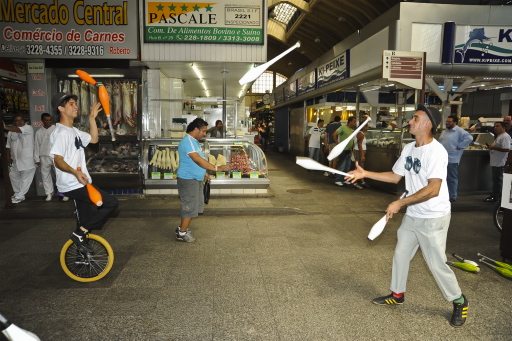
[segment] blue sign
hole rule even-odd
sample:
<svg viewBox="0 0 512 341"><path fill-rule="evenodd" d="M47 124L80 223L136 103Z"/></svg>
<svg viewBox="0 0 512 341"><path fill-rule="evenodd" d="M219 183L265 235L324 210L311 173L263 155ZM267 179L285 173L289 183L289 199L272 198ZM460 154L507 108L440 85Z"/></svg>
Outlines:
<svg viewBox="0 0 512 341"><path fill-rule="evenodd" d="M512 27L486 26L480 26L478 27L466 25L464 26L458 26L456 32L454 52L454 63L487 64L512 64Z"/></svg>
<svg viewBox="0 0 512 341"><path fill-rule="evenodd" d="M349 78L350 54L350 50L346 50L346 51L328 62L317 68L318 82L318 88L320 88L344 79Z"/></svg>

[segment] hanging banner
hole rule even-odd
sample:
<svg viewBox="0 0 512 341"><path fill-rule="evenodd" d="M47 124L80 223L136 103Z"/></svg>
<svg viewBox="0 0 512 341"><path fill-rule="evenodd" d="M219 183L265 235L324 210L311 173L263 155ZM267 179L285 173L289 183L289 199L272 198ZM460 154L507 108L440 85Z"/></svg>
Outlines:
<svg viewBox="0 0 512 341"><path fill-rule="evenodd" d="M351 51L347 50L328 62L317 68L318 80L318 88L320 88L344 79L349 78L350 58L350 52Z"/></svg>
<svg viewBox="0 0 512 341"><path fill-rule="evenodd" d="M295 80L288 84L284 87L284 93L285 101L296 97L297 95L297 80Z"/></svg>
<svg viewBox="0 0 512 341"><path fill-rule="evenodd" d="M316 89L316 70L310 72L306 75L298 79L298 83L297 92L298 96L308 93Z"/></svg>
<svg viewBox="0 0 512 341"><path fill-rule="evenodd" d="M84 0L68 1L50 0L28 1L0 0L0 20L1 26L0 53L3 58L60 58L73 59L93 57L105 59L137 59L138 51L137 34L138 36L137 2L132 2L117 0Z"/></svg>
<svg viewBox="0 0 512 341"><path fill-rule="evenodd" d="M234 44L255 44L260 45L264 43L263 17L265 8L263 0L246 0L242 1L228 0L219 0L214 3L188 2L157 2L145 0L144 5L144 43L211 43Z"/></svg>
<svg viewBox="0 0 512 341"><path fill-rule="evenodd" d="M496 64L512 64L512 26L507 27L493 26L482 26L458 25L456 29L455 38L454 59L454 63Z"/></svg>
<svg viewBox="0 0 512 341"><path fill-rule="evenodd" d="M273 92L274 98L274 105L276 105L280 103L284 102L284 86L276 88L277 89Z"/></svg>

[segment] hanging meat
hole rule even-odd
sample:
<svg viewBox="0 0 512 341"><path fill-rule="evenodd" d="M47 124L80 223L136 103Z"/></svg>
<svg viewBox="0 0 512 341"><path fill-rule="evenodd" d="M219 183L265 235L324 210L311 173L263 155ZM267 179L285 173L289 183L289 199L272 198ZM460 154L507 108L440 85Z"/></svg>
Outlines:
<svg viewBox="0 0 512 341"><path fill-rule="evenodd" d="M107 90L108 95L110 100L109 101L110 113L112 113L113 112L112 107L113 100L112 99L112 82L109 80L108 80L104 82L104 85ZM105 111L101 111L98 115L98 116L103 115L103 121L105 122L103 128L107 128L108 124L106 116Z"/></svg>
<svg viewBox="0 0 512 341"><path fill-rule="evenodd" d="M136 83L132 83L131 86L132 107L132 118L136 123L138 104L138 86Z"/></svg>
<svg viewBox="0 0 512 341"><path fill-rule="evenodd" d="M117 80L113 82L113 86L112 95L111 100L112 98L112 114L111 112L112 118L111 116L112 120L114 126L120 124L122 120L122 97L121 82Z"/></svg>
<svg viewBox="0 0 512 341"><path fill-rule="evenodd" d="M70 81L68 80L64 80L63 88L62 92L70 93L71 89Z"/></svg>
<svg viewBox="0 0 512 341"><path fill-rule="evenodd" d="M80 104L79 108L80 118L80 126L83 127L88 126L88 121L87 117L89 114L89 98L88 89L89 91L88 83L84 81L83 80L80 84Z"/></svg>
<svg viewBox="0 0 512 341"><path fill-rule="evenodd" d="M135 126L133 117L132 116L131 96L130 95L130 85L129 81L123 81L121 86L122 90L122 113L123 121L129 125L130 127L134 127Z"/></svg>

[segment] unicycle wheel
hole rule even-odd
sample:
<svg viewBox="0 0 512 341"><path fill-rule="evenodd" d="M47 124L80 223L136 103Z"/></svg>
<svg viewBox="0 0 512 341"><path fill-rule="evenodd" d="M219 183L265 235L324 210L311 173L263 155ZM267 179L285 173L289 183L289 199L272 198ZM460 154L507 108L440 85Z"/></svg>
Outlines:
<svg viewBox="0 0 512 341"><path fill-rule="evenodd" d="M86 235L89 243L94 250L91 254L80 250L72 240L68 240L64 245L61 251L60 258L61 265L65 273L71 278L80 282L89 282L96 281L106 276L111 269L114 262L114 253L109 243L103 238L97 235L90 233Z"/></svg>

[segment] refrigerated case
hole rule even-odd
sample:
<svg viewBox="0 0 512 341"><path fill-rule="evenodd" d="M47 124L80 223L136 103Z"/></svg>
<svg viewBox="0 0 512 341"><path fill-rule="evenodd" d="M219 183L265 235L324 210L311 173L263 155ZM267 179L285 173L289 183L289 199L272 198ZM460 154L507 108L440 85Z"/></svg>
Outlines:
<svg viewBox="0 0 512 341"><path fill-rule="evenodd" d="M137 136L118 136L114 142L111 140L110 136L100 136L98 144L90 144L86 149L86 158L87 168L93 180L94 184L106 190L111 190L115 194L142 194L142 179L139 160L140 150L140 143Z"/></svg>
<svg viewBox="0 0 512 341"><path fill-rule="evenodd" d="M229 170L222 172L209 172L211 179L211 194L263 194L267 192L270 183L266 159L264 153L257 145L244 139L207 139L199 142L206 158L212 164L229 166ZM177 171L179 164L178 146L182 139L143 139L142 164L146 194L166 194L177 195Z"/></svg>
<svg viewBox="0 0 512 341"><path fill-rule="evenodd" d="M474 140L465 150L460 161L458 171L458 194L477 194L490 192L491 188L491 173L489 152L486 148L486 143L491 144L494 140L494 135L487 133L472 133ZM370 171L379 172L389 172L398 159L403 148L406 144L415 140L408 132L399 130L393 131L382 129L372 129L365 133L367 140L367 151L365 164L365 168ZM405 183L403 179L397 184L387 183L368 179L369 184L374 187L395 194L401 194L405 189ZM435 135L436 140L440 134L439 133Z"/></svg>

